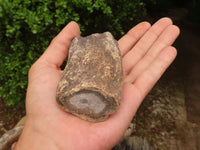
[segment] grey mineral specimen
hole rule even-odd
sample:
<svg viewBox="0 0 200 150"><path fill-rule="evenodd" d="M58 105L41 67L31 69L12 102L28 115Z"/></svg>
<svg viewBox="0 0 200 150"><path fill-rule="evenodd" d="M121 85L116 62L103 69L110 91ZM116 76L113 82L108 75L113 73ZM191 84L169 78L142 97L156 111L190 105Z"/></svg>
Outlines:
<svg viewBox="0 0 200 150"><path fill-rule="evenodd" d="M62 107L65 111L70 112L75 115L85 120L93 122L97 122L106 120L110 114L113 114L118 108L120 104L122 85L123 76L121 56L117 41L113 37L109 32L106 32L101 34L97 33L86 37L79 36L73 39L69 51L69 56L67 64L65 68L57 89L57 101Z"/></svg>

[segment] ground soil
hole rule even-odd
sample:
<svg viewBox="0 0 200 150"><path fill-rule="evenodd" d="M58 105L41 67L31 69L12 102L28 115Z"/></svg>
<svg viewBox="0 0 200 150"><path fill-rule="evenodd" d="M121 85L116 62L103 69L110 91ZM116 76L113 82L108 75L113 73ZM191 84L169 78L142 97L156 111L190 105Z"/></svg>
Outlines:
<svg viewBox="0 0 200 150"><path fill-rule="evenodd" d="M14 127L17 122L25 115L25 109L24 104L8 106L8 104L7 106L5 100L1 99L0 100L0 137L6 132Z"/></svg>

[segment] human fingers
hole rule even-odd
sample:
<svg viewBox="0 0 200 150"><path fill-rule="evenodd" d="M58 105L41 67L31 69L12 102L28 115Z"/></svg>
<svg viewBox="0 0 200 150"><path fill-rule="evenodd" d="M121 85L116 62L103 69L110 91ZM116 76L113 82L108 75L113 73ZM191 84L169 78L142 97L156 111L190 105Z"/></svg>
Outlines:
<svg viewBox="0 0 200 150"><path fill-rule="evenodd" d="M137 78L133 83L133 84L138 90L142 98L144 98L146 95L151 89L159 79L162 75L164 72L173 61L175 58L177 54L177 52L175 48L171 46L167 47L158 55L147 69L139 76Z"/></svg>
<svg viewBox="0 0 200 150"><path fill-rule="evenodd" d="M73 38L79 35L80 35L80 30L78 24L75 22L73 21L71 22L63 28L61 32L53 39L51 43L47 49L41 57L41 59L45 60L46 61L50 64L55 66L59 68L62 64L66 58L68 54L68 50L72 40L73 40Z"/></svg>
<svg viewBox="0 0 200 150"><path fill-rule="evenodd" d="M180 31L178 27L174 25L171 25L167 27L158 38L147 52L143 58L134 66L129 65L130 69L129 73L125 79L124 82L134 82L135 79L147 68L165 47L167 47L173 44L173 43L179 35Z"/></svg>
<svg viewBox="0 0 200 150"><path fill-rule="evenodd" d="M172 62L176 56L177 52L175 48L170 46L170 47L165 48L154 61L148 69L139 77L136 80L132 85L132 83L128 83L124 84L121 103L119 109L115 114L111 115L107 122L105 122L105 125L109 131L106 131L113 134L116 133L123 135L136 112L142 101L146 95L155 84L167 68ZM116 126L112 127L114 123Z"/></svg>
<svg viewBox="0 0 200 150"><path fill-rule="evenodd" d="M167 18L163 18L159 20L144 34L144 35L130 51L123 57L123 61L124 75L126 76L129 72L132 67L143 57L156 40L160 35L168 26L172 24L172 23L171 19Z"/></svg>
<svg viewBox="0 0 200 150"><path fill-rule="evenodd" d="M151 26L148 22L144 22L140 23L127 32L127 34L126 34L118 41L119 47L121 51L123 57L128 51L129 51L144 34Z"/></svg>

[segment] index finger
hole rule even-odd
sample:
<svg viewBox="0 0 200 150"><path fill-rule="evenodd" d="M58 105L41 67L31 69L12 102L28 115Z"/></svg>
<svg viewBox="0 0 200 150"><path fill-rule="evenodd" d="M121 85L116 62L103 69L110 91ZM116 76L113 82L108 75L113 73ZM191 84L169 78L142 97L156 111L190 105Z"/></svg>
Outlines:
<svg viewBox="0 0 200 150"><path fill-rule="evenodd" d="M123 57L129 50L130 50L145 33L151 26L148 22L144 22L140 23L127 32L127 34L126 34L118 41L119 47L121 51Z"/></svg>

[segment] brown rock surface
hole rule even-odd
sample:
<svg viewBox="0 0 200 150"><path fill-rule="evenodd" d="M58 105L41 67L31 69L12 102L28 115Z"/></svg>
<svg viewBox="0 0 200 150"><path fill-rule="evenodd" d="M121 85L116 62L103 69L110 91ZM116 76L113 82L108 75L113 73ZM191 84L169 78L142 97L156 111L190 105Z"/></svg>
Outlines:
<svg viewBox="0 0 200 150"><path fill-rule="evenodd" d="M101 34L97 33L86 37L77 37L73 40L69 50L69 55L68 62L65 68L57 89L57 101L66 111L71 113L85 120L95 122L104 121L109 115L114 113L118 108L120 103L123 75L122 67L121 54L117 42L109 32L106 32Z"/></svg>

